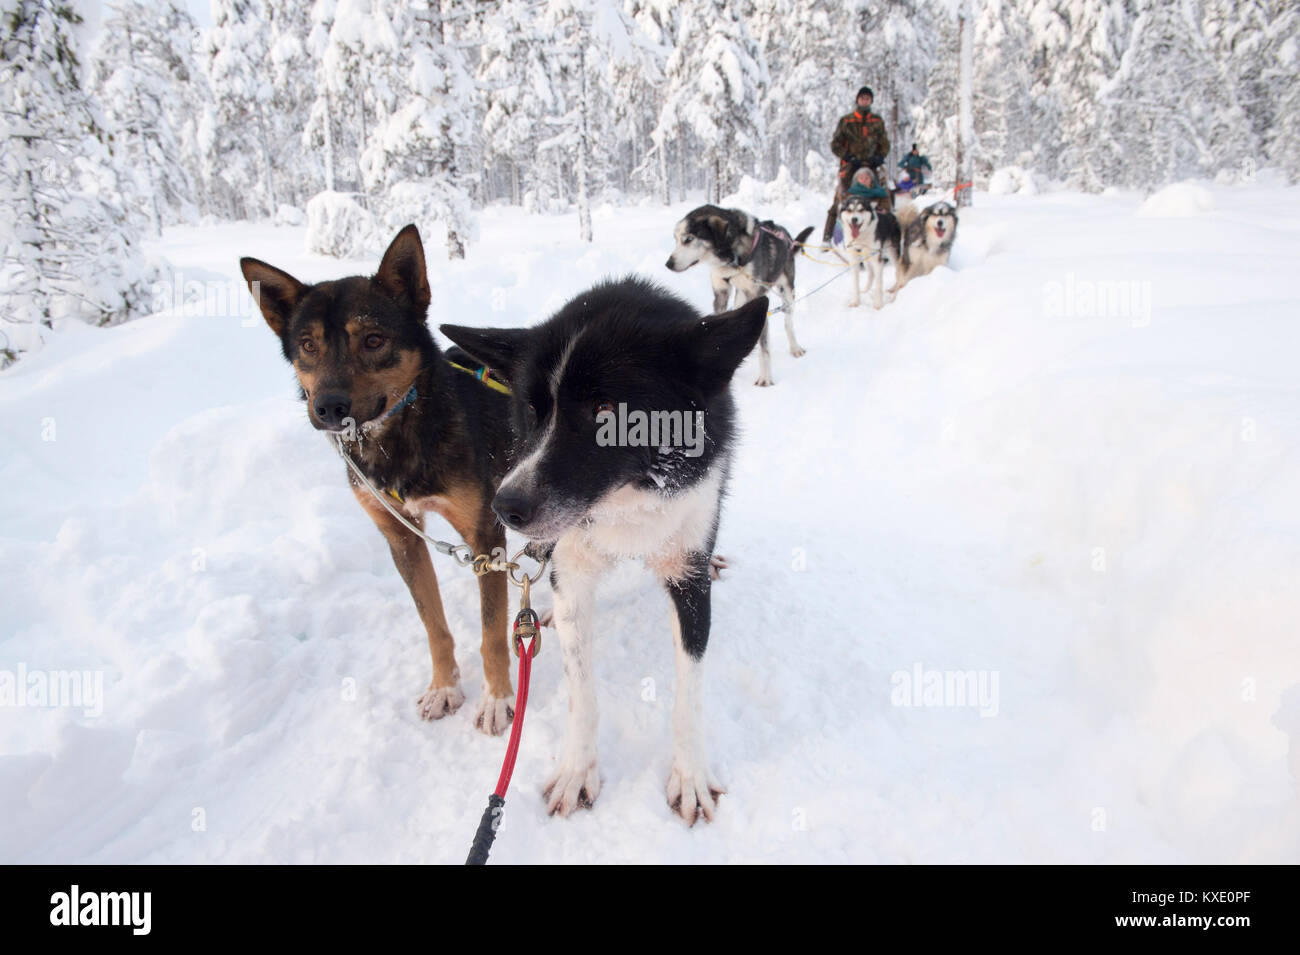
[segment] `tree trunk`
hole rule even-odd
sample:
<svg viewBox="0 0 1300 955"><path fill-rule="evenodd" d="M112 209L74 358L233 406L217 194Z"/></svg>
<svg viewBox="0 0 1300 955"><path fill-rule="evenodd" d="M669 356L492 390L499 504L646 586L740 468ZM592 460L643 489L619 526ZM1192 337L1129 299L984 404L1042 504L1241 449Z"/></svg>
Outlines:
<svg viewBox="0 0 1300 955"><path fill-rule="evenodd" d="M585 67L586 59L585 51L587 31L584 23L580 32L578 56L578 67L580 78L580 97L579 134L577 164L577 201L580 235L582 241L593 242L588 182L589 142L588 110L589 106Z"/></svg>
<svg viewBox="0 0 1300 955"><path fill-rule="evenodd" d="M323 118L324 160L324 166L325 186L326 190L331 192L335 191L334 167L334 150L332 134L332 109L328 89L325 89L325 114Z"/></svg>
<svg viewBox="0 0 1300 955"><path fill-rule="evenodd" d="M273 169L270 151L269 136L263 106L259 103L257 109L257 120L264 162L264 170L266 179L267 197L271 218L274 218L278 204L275 191L273 175Z"/></svg>
<svg viewBox="0 0 1300 955"><path fill-rule="evenodd" d="M974 20L971 0L962 0L958 21L959 31L959 118L955 199L956 205L960 207L971 205L973 187L972 164L974 141L972 99L973 77L973 42Z"/></svg>

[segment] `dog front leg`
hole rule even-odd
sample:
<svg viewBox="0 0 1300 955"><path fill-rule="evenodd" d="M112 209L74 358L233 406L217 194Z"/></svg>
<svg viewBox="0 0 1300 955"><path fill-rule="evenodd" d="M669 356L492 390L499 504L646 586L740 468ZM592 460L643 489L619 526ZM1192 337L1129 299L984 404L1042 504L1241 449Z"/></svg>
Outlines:
<svg viewBox="0 0 1300 955"><path fill-rule="evenodd" d="M673 603L672 624L675 648L676 685L673 710L674 760L666 791L669 806L692 826L700 815L707 821L713 821L718 796L725 792L709 771L701 729L701 674L703 657L709 637L711 618L711 582L708 570L708 555L704 553L690 554L688 575L680 579L667 579L666 585Z"/></svg>
<svg viewBox="0 0 1300 955"><path fill-rule="evenodd" d="M393 561L411 594L427 634L433 672L430 686L417 700L417 707L422 719L434 720L455 712L463 704L465 697L459 685L459 672L455 663L453 639L446 621L435 571L427 548L423 540L404 527L365 490L354 486L353 491L358 500L388 541ZM423 526L418 518L411 523Z"/></svg>
<svg viewBox="0 0 1300 955"><path fill-rule="evenodd" d="M849 307L856 307L860 306L860 273L863 267L860 262L855 262L850 267L853 278L853 286L854 290L852 299L849 303Z"/></svg>
<svg viewBox="0 0 1300 955"><path fill-rule="evenodd" d="M482 628L481 654L484 671L484 689L475 720L476 728L490 735L500 735L508 728L513 718L513 693L510 675L510 643L508 633L509 604L506 574L494 572L478 577ZM498 526L475 537L475 552L481 554L504 553L506 542L504 531Z"/></svg>
<svg viewBox="0 0 1300 955"><path fill-rule="evenodd" d="M561 650L569 695L567 730L559 762L543 792L548 812L568 816L575 808L592 806L599 793L601 785L597 765L597 714L592 655L592 618L597 570L590 557L576 547L560 541L553 552L551 576L554 622Z"/></svg>
<svg viewBox="0 0 1300 955"><path fill-rule="evenodd" d="M719 314L727 310L728 305L732 290L730 282L727 278L715 275L710 278L714 294L713 303L713 314Z"/></svg>
<svg viewBox="0 0 1300 955"><path fill-rule="evenodd" d="M883 307L884 281L884 265L881 255L877 255L871 261L869 268L871 272L870 287L873 291L873 306L877 311Z"/></svg>
<svg viewBox="0 0 1300 955"><path fill-rule="evenodd" d="M795 299L793 287L789 283L782 281L778 288L784 307L783 317L789 346L792 356L797 358L805 355L806 351L798 343L795 336L793 318Z"/></svg>

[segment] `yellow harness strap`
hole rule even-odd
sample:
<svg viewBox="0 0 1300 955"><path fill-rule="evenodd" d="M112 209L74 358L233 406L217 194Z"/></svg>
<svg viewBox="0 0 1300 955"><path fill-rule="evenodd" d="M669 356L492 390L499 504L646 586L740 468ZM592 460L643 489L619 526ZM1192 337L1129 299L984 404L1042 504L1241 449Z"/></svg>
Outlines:
<svg viewBox="0 0 1300 955"><path fill-rule="evenodd" d="M507 386L496 380L490 377L486 374L487 370L486 366L480 368L476 370L448 361L450 366L473 376L487 386L501 393L508 395L512 394L511 390Z"/></svg>

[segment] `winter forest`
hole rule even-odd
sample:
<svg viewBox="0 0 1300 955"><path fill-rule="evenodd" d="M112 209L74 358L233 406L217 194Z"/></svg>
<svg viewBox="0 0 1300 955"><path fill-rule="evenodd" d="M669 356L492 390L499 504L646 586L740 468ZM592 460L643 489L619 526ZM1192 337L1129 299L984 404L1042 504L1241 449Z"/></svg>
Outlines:
<svg viewBox="0 0 1300 955"><path fill-rule="evenodd" d="M859 85L872 85L892 143L891 169L914 140L930 156L940 183L953 186L958 152L960 0L684 0L436 0L212 0L206 25L175 0L0 0L4 11L0 55L3 295L6 359L14 358L12 327L76 315L95 324L115 324L139 309L164 266L139 254L140 239L174 223L316 216L329 223L317 253L351 256L358 238L412 221L445 230L447 255L461 257L475 240L475 210L498 202L547 213L576 208L583 239L592 239L592 204L682 200L692 189L715 201L747 175L829 188L834 162L827 141ZM1186 177L1239 177L1267 164L1300 177L1300 10L1283 0L976 0L969 4L973 127L969 172L978 189L1000 168L1053 185L1096 192L1112 186L1148 189Z"/></svg>

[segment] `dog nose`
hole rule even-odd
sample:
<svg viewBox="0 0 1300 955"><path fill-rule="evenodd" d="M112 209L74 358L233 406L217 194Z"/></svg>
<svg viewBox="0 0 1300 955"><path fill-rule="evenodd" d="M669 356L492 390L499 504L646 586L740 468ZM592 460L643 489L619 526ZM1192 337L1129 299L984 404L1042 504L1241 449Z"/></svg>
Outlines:
<svg viewBox="0 0 1300 955"><path fill-rule="evenodd" d="M503 488L493 499L491 507L503 524L515 530L520 530L530 523L535 513L536 503L533 498L517 489Z"/></svg>
<svg viewBox="0 0 1300 955"><path fill-rule="evenodd" d="M675 270L674 259L670 256L667 260L665 264L666 267L672 270Z"/></svg>
<svg viewBox="0 0 1300 955"><path fill-rule="evenodd" d="M338 427L350 414L351 403L348 395L336 393L318 395L314 404L314 408L317 418L329 427Z"/></svg>

